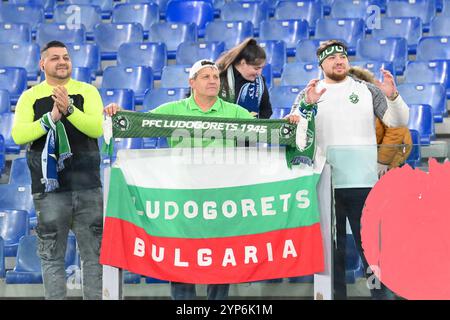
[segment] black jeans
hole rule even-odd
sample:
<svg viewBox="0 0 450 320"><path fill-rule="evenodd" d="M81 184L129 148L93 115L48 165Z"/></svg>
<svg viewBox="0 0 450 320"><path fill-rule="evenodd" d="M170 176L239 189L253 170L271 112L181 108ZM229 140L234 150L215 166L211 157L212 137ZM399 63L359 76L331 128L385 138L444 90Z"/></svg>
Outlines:
<svg viewBox="0 0 450 320"><path fill-rule="evenodd" d="M346 256L346 218L348 219L353 235L358 252L361 257L367 277L373 276L363 252L361 241L361 219L362 213L366 199L371 189L369 188L345 188L341 189L335 189L334 195L335 201L336 229L336 244L334 247L334 299L347 299L346 276L345 264ZM371 295L373 299L388 300L394 298L394 294L386 287L381 282L381 288L377 288L371 289Z"/></svg>

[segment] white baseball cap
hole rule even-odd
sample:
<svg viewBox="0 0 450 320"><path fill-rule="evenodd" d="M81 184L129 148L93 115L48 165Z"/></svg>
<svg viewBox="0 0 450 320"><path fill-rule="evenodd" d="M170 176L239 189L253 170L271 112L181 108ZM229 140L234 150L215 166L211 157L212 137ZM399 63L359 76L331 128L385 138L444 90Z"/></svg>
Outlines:
<svg viewBox="0 0 450 320"><path fill-rule="evenodd" d="M211 67L216 69L217 71L218 69L218 68L216 64L213 61L205 59L203 59L194 63L190 69L189 75L189 79L193 79L200 70L207 67Z"/></svg>

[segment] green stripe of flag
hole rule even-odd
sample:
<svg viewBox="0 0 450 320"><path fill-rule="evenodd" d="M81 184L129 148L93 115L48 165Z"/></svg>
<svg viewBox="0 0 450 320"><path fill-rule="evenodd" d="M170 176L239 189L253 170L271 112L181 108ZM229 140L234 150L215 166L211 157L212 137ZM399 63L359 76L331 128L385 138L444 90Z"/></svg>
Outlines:
<svg viewBox="0 0 450 320"><path fill-rule="evenodd" d="M244 186L209 189L163 189L145 188L127 185L122 172L119 168L112 168L107 212L107 216L123 219L145 229L150 235L164 237L195 238L212 238L256 234L275 230L309 226L319 221L318 208L315 189L320 175L316 174L295 179Z"/></svg>

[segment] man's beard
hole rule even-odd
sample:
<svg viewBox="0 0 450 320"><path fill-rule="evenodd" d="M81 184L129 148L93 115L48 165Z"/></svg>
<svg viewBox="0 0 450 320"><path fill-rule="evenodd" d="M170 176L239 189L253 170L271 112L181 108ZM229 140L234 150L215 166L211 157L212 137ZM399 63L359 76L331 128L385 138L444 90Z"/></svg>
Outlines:
<svg viewBox="0 0 450 320"><path fill-rule="evenodd" d="M333 72L331 73L327 73L326 76L330 79L336 82L339 82L345 79L347 75L347 73L339 74L337 74Z"/></svg>
<svg viewBox="0 0 450 320"><path fill-rule="evenodd" d="M70 72L67 71L64 76L58 73L59 72L53 72L55 73L51 74L52 77L60 80L63 80L71 77Z"/></svg>

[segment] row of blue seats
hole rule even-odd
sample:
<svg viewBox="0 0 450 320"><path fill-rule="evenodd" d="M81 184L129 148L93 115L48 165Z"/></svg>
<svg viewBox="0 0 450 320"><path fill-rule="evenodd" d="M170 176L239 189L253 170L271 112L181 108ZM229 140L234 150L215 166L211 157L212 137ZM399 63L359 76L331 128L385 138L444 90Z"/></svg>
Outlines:
<svg viewBox="0 0 450 320"><path fill-rule="evenodd" d="M195 42L199 39L197 33L198 27L194 24L166 22L154 23L146 31L140 23L106 23L95 25L92 34L88 36L84 25L73 25L64 23L45 23L38 25L36 33L36 43L41 46L53 39L74 43L83 43L87 40L93 40L99 45L102 59L114 59L120 45L127 42L140 42L144 41L165 43L169 58L174 58L178 45L182 42ZM298 18L290 20L276 20L264 21L257 25L249 21L241 21L236 19L232 21L214 21L206 25L204 41L224 41L226 50L233 47L244 39L251 36L259 36L259 40L282 40L286 43L287 53L290 57L295 55L297 42L309 38L310 34L309 30L310 24L306 21ZM365 21L361 19L319 19L315 28L314 39L341 39L347 43L352 54L356 51L357 41L364 38L365 32ZM423 35L421 18L413 17L404 18L398 17L391 18L381 18L379 26L374 26L371 30L372 38L379 39L394 37L401 37L406 39L409 53L414 54L418 43ZM14 43L31 42L32 37L28 24L17 24L9 22L0 24L0 36L3 41ZM439 16L433 19L429 36L449 36L450 17ZM259 32L255 33L255 26L259 27Z"/></svg>
<svg viewBox="0 0 450 320"><path fill-rule="evenodd" d="M195 23L199 29L199 36L203 35L206 24L218 16L222 20L241 20L250 21L257 27L262 21L269 20L272 12L266 1L233 1L225 3L219 9L215 9L212 1L183 1L175 0L168 3L164 15L166 20L170 22L176 22ZM92 33L96 24L112 15L112 22L137 22L141 23L145 31L149 30L150 24L160 21L160 7L155 3L135 3L141 0L130 3L117 4L112 8L106 8L108 3L101 3L104 7L77 0L64 4L55 5L47 4L47 12L53 11L52 19L57 22L65 22L69 19L73 19L74 3L77 7L77 15L81 23L85 25L88 33ZM309 23L313 32L316 21L324 17L323 5L318 1L278 1L272 13L276 19L306 19ZM408 17L418 17L423 21L424 31L428 30L431 20L437 13L435 0L398 1L393 0L387 2L385 12L387 16ZM384 4L379 1L357 1L335 0L331 7L331 18L358 18L366 20L374 14L381 14ZM25 20L20 16L25 12L30 19L26 22L33 23L33 29L40 23L45 21L44 7L34 4L26 5L4 4L2 10L4 14L0 16L0 21L5 20L2 16L8 16L8 22ZM447 14L447 3L443 7L443 15ZM368 7L372 4L378 7Z"/></svg>
<svg viewBox="0 0 450 320"><path fill-rule="evenodd" d="M7 80L2 81L2 77L7 76L5 69L0 74L0 89L6 86L17 88L8 90L17 96L26 86L26 80L31 79L37 80L39 69L38 65L39 57L39 47L35 44L14 44L0 43L0 66L21 67L27 68L27 79L19 79L20 75L15 75L14 84ZM391 70L394 75L399 75L403 74L408 55L405 39L400 38L390 38L381 40L358 40L355 60L368 60L388 62L393 65ZM163 68L167 68L166 45L161 43L126 43L119 46L117 61L119 65L130 66L146 65L152 67L152 74L155 79L160 79ZM224 51L224 42L207 42L203 43L185 42L178 46L177 63L190 65L195 61L202 58L215 59ZM67 44L75 67L85 67L90 68L92 73L91 77L95 80L95 75L101 72L99 53L96 44ZM424 37L419 41L417 57L417 61L442 60L450 60L450 48L448 44L449 37ZM286 62L286 47L283 41L270 40L261 42L267 53L267 62L271 65L273 76L280 76ZM319 40L302 40L297 43L296 61L310 62L316 60L315 51L320 42ZM440 69L433 66L434 70ZM448 84L442 83L447 88Z"/></svg>
<svg viewBox="0 0 450 320"><path fill-rule="evenodd" d="M53 29L45 37L45 42L55 39L59 39L68 43L68 47L75 66L92 68L97 74L101 73L101 60L108 59L117 59L120 64L133 65L147 65L152 67L158 79L163 66L167 65L167 59L176 58L178 64L191 64L193 60L202 57L214 59L227 49L227 33L233 45L244 39L247 35L244 31L244 22L231 23L230 31L225 24L216 25L218 31L215 37L211 37L206 41L197 43L197 37L188 35L188 25L172 29L163 24L154 26L163 28L154 42L144 42L141 36L134 37L131 32L135 25L101 25L102 29L99 33L103 38L94 43L83 43L84 38L77 35L81 29L70 29L63 25L42 25ZM390 36L386 33L377 35L386 37L365 39L336 33L336 37L323 35L321 39L308 39L302 35L301 27L294 34L289 33L290 23L295 31L297 23L301 25L301 21L288 21L286 26L278 25L281 30L277 32L277 26L267 25L269 35L260 37L259 41L265 46L269 57L269 61L273 66L275 74L280 75L282 67L287 57L295 55L297 60L310 62L316 60L315 51L322 40L333 38L341 38L345 41L354 44L352 55L356 53L358 60L375 60L388 61L394 63L397 74L402 74L408 57L408 53L417 52L417 60L450 59L450 48L448 44L450 36L442 37L422 37L408 42L408 33L392 32ZM35 80L40 72L38 64L40 56L38 44L25 42L5 43L0 43L0 66L19 66L27 68L28 80ZM2 39L13 39L14 37L5 35ZM450 16L447 23L450 27ZM236 28L237 32L231 32ZM17 42L22 38L18 37Z"/></svg>

